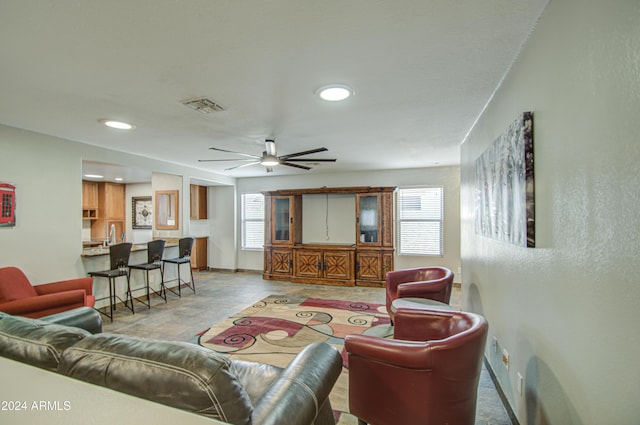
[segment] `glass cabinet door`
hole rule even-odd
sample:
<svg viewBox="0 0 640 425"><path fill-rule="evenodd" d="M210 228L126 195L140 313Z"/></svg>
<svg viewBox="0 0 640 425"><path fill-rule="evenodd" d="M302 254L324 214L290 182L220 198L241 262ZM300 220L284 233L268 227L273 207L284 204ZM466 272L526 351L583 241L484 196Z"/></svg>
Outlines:
<svg viewBox="0 0 640 425"><path fill-rule="evenodd" d="M359 196L358 203L358 218L357 222L358 234L358 243L376 244L376 245L380 243L379 234L379 197L376 195L365 195Z"/></svg>
<svg viewBox="0 0 640 425"><path fill-rule="evenodd" d="M275 198L273 205L273 242L290 242L290 224L291 220L290 213L290 197L283 197L279 198Z"/></svg>

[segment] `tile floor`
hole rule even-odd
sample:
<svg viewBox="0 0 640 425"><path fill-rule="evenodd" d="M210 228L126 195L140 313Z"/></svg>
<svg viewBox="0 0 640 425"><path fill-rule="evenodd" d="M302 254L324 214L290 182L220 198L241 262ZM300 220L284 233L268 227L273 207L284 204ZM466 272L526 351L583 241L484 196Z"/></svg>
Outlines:
<svg viewBox="0 0 640 425"><path fill-rule="evenodd" d="M302 295L324 298L345 299L379 303L384 303L385 298L384 289L360 287L343 287L303 284L263 280L259 273L245 272L238 273L215 271L195 273L196 295L188 288L183 289L181 299L169 291L166 304L162 298L152 295L151 302L151 309L140 303L135 303L135 314L124 308L120 308L115 312L113 324L105 317L103 331L170 340L196 342L194 336L201 331L271 294ZM513 425L508 415L487 370L483 368L479 386L476 425ZM454 287L451 304L459 309L461 297L460 289ZM135 291L133 296L141 296L144 291ZM93 284L102 284L99 280Z"/></svg>

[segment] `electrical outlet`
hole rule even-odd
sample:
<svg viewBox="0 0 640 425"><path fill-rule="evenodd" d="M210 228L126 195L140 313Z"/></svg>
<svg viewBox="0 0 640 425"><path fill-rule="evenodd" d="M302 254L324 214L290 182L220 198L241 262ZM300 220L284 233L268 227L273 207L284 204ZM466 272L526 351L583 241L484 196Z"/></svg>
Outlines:
<svg viewBox="0 0 640 425"><path fill-rule="evenodd" d="M509 369L509 354L506 349L503 349L502 352L502 361L508 371Z"/></svg>
<svg viewBox="0 0 640 425"><path fill-rule="evenodd" d="M517 374L517 390L519 395L522 396L524 388L524 381L523 377L519 371Z"/></svg>
<svg viewBox="0 0 640 425"><path fill-rule="evenodd" d="M492 343L494 354L497 354L498 352L498 341L496 336L493 336Z"/></svg>

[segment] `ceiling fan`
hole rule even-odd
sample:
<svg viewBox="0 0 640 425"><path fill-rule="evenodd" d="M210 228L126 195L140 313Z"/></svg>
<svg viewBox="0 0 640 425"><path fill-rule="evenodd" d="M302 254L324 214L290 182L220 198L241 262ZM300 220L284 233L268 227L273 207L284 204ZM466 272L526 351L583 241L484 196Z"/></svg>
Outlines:
<svg viewBox="0 0 640 425"><path fill-rule="evenodd" d="M312 167L298 164L295 162L335 162L337 159L307 159L298 157L310 154L327 151L329 150L325 147L279 156L277 156L275 142L276 141L267 139L265 142L265 150L261 156L232 151L213 147L208 149L217 151L231 153L246 157L249 159L202 159L198 162L240 161L248 161L248 163L231 167L224 170L227 171L252 165L261 164L266 167L266 172L272 172L274 167L278 165L283 165L308 170Z"/></svg>

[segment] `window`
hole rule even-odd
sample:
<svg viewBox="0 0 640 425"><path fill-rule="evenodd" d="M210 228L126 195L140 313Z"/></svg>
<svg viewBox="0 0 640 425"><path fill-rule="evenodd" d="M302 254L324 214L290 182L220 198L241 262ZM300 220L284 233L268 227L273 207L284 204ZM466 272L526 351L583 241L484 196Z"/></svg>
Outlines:
<svg viewBox="0 0 640 425"><path fill-rule="evenodd" d="M420 188L400 188L397 193L397 206L398 246L400 255L420 255L443 256L443 187L422 187Z"/></svg>
<svg viewBox="0 0 640 425"><path fill-rule="evenodd" d="M241 194L242 239L242 249L251 250L262 250L264 243L264 196L259 193Z"/></svg>

